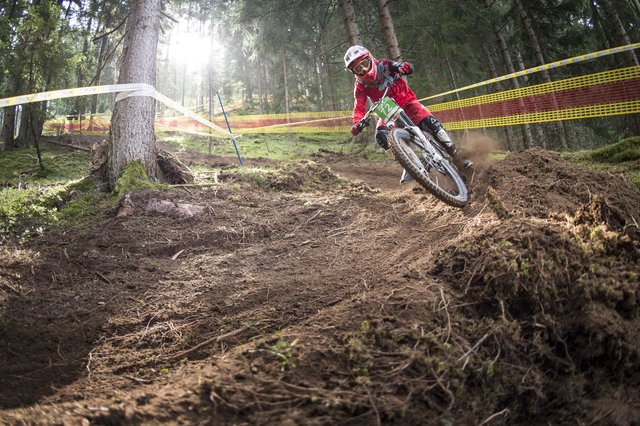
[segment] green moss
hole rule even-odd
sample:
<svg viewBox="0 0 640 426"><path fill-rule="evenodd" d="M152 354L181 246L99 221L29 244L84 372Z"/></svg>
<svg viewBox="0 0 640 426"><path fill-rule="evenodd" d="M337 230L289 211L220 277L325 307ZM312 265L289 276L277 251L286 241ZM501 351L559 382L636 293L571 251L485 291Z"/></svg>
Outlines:
<svg viewBox="0 0 640 426"><path fill-rule="evenodd" d="M90 170L90 162L86 152L71 152L54 147L45 147L42 152L45 169L41 170L38 166L34 152L27 150L13 150L0 153L0 184L4 185L4 189L0 192L0 232L23 237L41 232L47 226L75 227L94 220L99 211L109 209L118 202L119 195L133 190L159 185L149 182L144 168L140 162L131 163L116 184L115 197L101 192L92 179L86 177Z"/></svg>
<svg viewBox="0 0 640 426"><path fill-rule="evenodd" d="M119 196L123 195L126 193L139 189L155 187L160 185L150 182L144 166L141 161L133 161L127 164L120 177L117 181L113 193L114 195Z"/></svg>
<svg viewBox="0 0 640 426"><path fill-rule="evenodd" d="M600 163L612 163L612 164L638 160L640 159L640 137L631 137L595 150L591 151L588 155L589 158Z"/></svg>
<svg viewBox="0 0 640 426"><path fill-rule="evenodd" d="M93 191L98 189L95 183L92 179L87 177L69 184L68 189L70 191L74 191L86 192Z"/></svg>
<svg viewBox="0 0 640 426"><path fill-rule="evenodd" d="M19 149L0 152L0 185L16 187L28 181L30 185L54 185L63 184L71 180L79 179L89 174L90 164L88 153L84 152L69 152L56 147L42 147L42 155L44 170L39 167L35 151Z"/></svg>
<svg viewBox="0 0 640 426"><path fill-rule="evenodd" d="M624 176L627 181L632 185L640 188L640 137L635 137L628 138L595 150L564 154L564 156L583 165L599 170L605 170L610 173Z"/></svg>
<svg viewBox="0 0 640 426"><path fill-rule="evenodd" d="M0 198L0 232L22 235L28 234L40 227L44 224L55 220L55 207L50 204L50 200L55 197L58 193L56 189L48 189L41 192L30 190L25 190L9 188L2 191Z"/></svg>
<svg viewBox="0 0 640 426"><path fill-rule="evenodd" d="M489 155L489 159L492 161L500 161L504 160L508 157L510 153L507 151L495 151L497 152L493 152Z"/></svg>

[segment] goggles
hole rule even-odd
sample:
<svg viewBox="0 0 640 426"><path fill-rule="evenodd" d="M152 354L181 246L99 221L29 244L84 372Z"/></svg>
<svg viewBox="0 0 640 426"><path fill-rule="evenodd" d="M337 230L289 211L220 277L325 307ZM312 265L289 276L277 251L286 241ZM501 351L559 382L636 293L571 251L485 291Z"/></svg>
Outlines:
<svg viewBox="0 0 640 426"><path fill-rule="evenodd" d="M371 59L368 57L366 57L360 61L354 66L351 69L351 71L357 74L361 74L369 70L371 65Z"/></svg>

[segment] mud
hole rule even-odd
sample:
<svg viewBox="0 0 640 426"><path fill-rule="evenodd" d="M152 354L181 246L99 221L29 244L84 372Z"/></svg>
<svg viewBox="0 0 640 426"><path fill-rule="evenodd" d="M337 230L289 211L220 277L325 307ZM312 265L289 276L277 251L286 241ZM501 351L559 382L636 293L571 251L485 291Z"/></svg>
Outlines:
<svg viewBox="0 0 640 426"><path fill-rule="evenodd" d="M480 155L467 177L472 201L463 210L448 207L415 186L399 186L400 167L391 161L373 162L356 158L328 156L289 167L260 159L251 164L273 169L257 178L228 170L234 159L181 154L185 164L215 164L223 169L208 186L132 193L126 216L107 210L92 223L0 247L0 418L4 424L539 424L637 424L640 414L638 357L639 349L640 193L618 176L584 169L544 150L527 150L494 163ZM192 218L156 210L144 210L151 199L198 207Z"/></svg>

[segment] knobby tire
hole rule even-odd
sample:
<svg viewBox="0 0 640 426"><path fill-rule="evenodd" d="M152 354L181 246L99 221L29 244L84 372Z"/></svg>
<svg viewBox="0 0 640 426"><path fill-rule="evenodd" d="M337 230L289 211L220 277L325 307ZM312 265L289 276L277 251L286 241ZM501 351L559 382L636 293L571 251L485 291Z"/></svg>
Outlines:
<svg viewBox="0 0 640 426"><path fill-rule="evenodd" d="M430 170L438 180L442 179L443 182L437 182L431 179L430 174L424 171L427 166L418 158L422 152L416 154L412 146L417 148L416 144L411 142L412 135L404 129L395 128L390 131L389 137L391 149L396 159L418 183L437 198L442 201L454 207L464 207L468 201L468 191L462 179L453 165L445 159L441 162L440 166L444 169L444 173L433 170ZM444 183L449 183L450 189L444 188Z"/></svg>

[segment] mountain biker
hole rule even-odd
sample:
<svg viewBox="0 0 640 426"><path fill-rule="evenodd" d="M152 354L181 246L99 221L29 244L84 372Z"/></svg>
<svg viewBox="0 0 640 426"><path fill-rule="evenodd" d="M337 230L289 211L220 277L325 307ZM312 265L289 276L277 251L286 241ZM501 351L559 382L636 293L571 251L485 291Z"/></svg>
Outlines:
<svg viewBox="0 0 640 426"><path fill-rule="evenodd" d="M381 98L384 92L395 76L412 74L413 66L408 62L398 62L386 59L375 59L368 49L358 45L354 45L347 50L344 56L345 67L355 75L354 97L354 104L351 133L355 136L361 132L363 127L358 124L365 114L365 106L368 97L375 103ZM419 128L430 133L437 140L445 146L450 155L454 156L457 152L455 145L437 118L424 106L417 99L416 95L403 79L399 79L389 91L388 95L406 112L409 117ZM378 120L376 131L376 141L385 151L389 149L388 134L389 130L384 121ZM405 170L401 179L401 183L405 183L411 180L410 176Z"/></svg>

